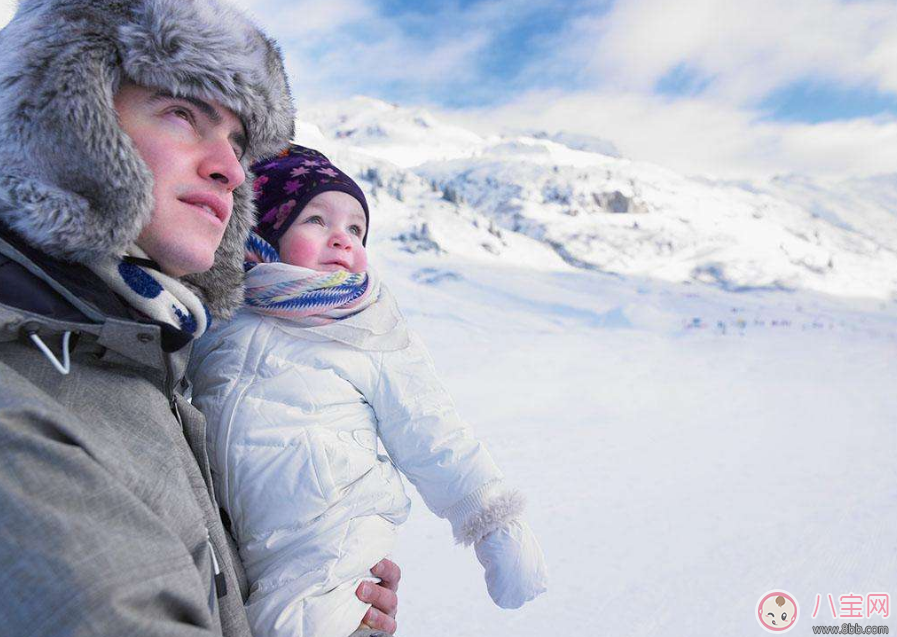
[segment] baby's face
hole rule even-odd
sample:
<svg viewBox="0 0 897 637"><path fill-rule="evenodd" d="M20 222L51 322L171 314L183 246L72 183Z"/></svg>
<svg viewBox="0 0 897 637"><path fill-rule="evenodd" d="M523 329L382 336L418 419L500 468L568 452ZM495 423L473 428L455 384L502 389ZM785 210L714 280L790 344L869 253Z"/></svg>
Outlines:
<svg viewBox="0 0 897 637"><path fill-rule="evenodd" d="M343 192L327 191L312 198L279 241L279 251L282 262L321 271L345 270L356 274L367 269L366 249L361 243L366 231L364 210L358 200Z"/></svg>
<svg viewBox="0 0 897 637"><path fill-rule="evenodd" d="M791 625L795 618L796 612L795 606L791 600L783 596L775 595L765 600L762 604L760 618L764 625L773 630L783 630Z"/></svg>

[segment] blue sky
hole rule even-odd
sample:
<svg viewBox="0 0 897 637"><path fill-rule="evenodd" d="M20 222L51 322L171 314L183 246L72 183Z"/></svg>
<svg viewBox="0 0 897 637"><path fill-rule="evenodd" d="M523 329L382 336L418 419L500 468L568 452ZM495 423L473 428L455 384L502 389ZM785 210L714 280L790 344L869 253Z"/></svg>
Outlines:
<svg viewBox="0 0 897 637"><path fill-rule="evenodd" d="M502 127L564 130L611 139L628 157L652 161L684 171L740 176L800 173L841 176L897 172L897 2L890 0L510 0L230 0L246 9L283 47L300 111L302 107L361 94L409 106L426 106L440 116L485 131L498 132ZM11 14L10 0L0 0L0 24Z"/></svg>
<svg viewBox="0 0 897 637"><path fill-rule="evenodd" d="M762 101L761 108L768 113L767 119L772 121L804 122L812 124L829 121L850 120L862 117L887 116L892 117L897 114L897 94L881 91L872 86L854 85L840 85L836 83L810 79L791 82L769 93Z"/></svg>

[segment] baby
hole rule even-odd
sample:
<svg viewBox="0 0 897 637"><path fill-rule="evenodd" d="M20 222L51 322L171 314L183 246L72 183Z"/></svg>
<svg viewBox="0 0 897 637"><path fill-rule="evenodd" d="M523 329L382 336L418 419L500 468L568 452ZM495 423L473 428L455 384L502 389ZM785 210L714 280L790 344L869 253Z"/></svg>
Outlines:
<svg viewBox="0 0 897 637"><path fill-rule="evenodd" d="M371 578L370 568L392 551L397 526L406 520L410 506L399 471L415 485L430 510L450 522L457 542L474 546L492 599L503 608L516 608L545 591L546 573L542 551L522 516L522 497L506 485L489 452L459 417L420 339L407 327L389 291L367 264L366 245L369 214L366 198L356 183L315 150L293 146L276 158L253 167L260 220L247 244L246 305L231 322L215 326L197 343L191 365L195 404L207 415L209 451L218 502L229 517L251 588L246 607L254 634L261 636L345 637L357 629L368 607L354 596L358 583ZM378 455L378 437L390 457Z"/></svg>

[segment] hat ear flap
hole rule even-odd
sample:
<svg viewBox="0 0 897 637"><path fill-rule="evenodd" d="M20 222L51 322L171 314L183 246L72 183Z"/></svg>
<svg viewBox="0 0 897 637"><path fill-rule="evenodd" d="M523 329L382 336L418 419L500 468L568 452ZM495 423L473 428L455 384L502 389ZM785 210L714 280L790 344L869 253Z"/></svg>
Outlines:
<svg viewBox="0 0 897 637"><path fill-rule="evenodd" d="M121 128L112 100L122 78L115 43L98 35L88 38L66 34L65 15L54 16L60 41L66 43L48 57L29 49L44 45L32 42L17 54L32 64L18 65L19 73L0 78L17 86L16 91L4 91L4 99L13 101L2 108L3 130L16 141L7 145L0 139L1 198L13 209L3 216L14 229L53 255L84 262L122 252L133 242L150 217L152 208L152 175ZM31 72L30 65L52 65L52 71ZM8 157L3 147L16 149L20 157ZM30 175L36 165L42 174Z"/></svg>

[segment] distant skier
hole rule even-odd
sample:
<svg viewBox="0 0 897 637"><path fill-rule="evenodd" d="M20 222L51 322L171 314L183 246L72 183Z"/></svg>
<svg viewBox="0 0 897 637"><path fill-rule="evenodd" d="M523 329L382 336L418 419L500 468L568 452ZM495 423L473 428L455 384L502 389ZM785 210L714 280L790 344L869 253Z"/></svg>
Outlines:
<svg viewBox="0 0 897 637"><path fill-rule="evenodd" d="M406 520L410 506L397 467L416 486L430 509L450 522L457 542L474 546L492 599L500 606L515 609L546 590L546 571L541 548L522 516L523 496L506 486L489 453L459 417L420 339L408 329L391 294L367 263L366 244L369 214L366 198L357 184L318 152L294 145L280 156L253 166L260 219L247 245L246 305L231 322L216 326L197 344L191 364L195 403L207 415L210 454L218 502L229 515L252 590L246 607L255 634L343 637L357 629L369 608L354 594L373 566L393 549L396 526ZM380 437L391 458L376 455Z"/></svg>

